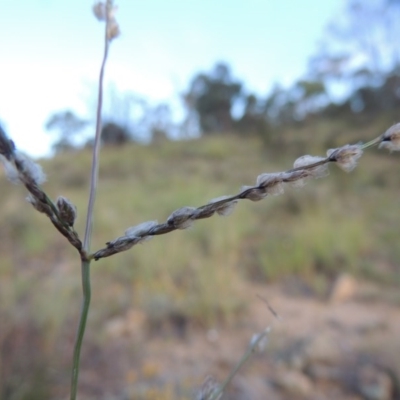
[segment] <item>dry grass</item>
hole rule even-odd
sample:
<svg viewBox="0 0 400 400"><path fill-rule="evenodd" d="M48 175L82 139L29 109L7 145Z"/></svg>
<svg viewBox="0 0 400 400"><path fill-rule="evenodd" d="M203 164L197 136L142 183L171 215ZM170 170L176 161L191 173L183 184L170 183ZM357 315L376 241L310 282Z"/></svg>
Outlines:
<svg viewBox="0 0 400 400"><path fill-rule="evenodd" d="M102 328L107 320L134 307L145 311L152 326L161 329L172 321L211 326L217 321L233 324L242 316L249 298L242 292L243 279L266 282L293 274L319 286L321 275L329 279L340 270L350 270L354 273L382 277L389 282L399 282L397 235L400 217L393 212L398 186L398 162L395 156L373 153L364 156L358 169L348 175L334 170L328 179L312 182L300 191L293 189L283 197L268 199L260 203L241 202L231 217L199 221L191 230L175 232L93 265L93 284L96 288L87 343L94 347L102 344ZM172 210L185 205L197 206L221 194L236 193L241 184L252 184L255 176L264 171L278 171L290 167L293 154L279 158L268 153L256 139L241 140L233 137L229 138L214 138L144 147L132 144L121 149L104 149L100 175L102 181L95 210L93 248L101 247L103 243L121 234L128 226L152 219L165 220ZM0 310L4 333L0 338L5 357L16 328L28 333L33 326L46 356L58 351L67 355L63 359L48 361L59 371L68 368L65 364L71 347L71 321L76 320L79 307L80 282L73 251L61 236L55 235L47 220L26 206L22 189L17 187L0 193L0 250L3 256L0 271ZM42 165L50 174L45 191L54 197L60 193L73 200L80 212L85 209L87 180L82 172L89 169L90 153L64 154L53 160L43 160ZM24 377L27 373L18 369L3 375L2 386L3 393L13 375ZM76 231L83 232L83 220L78 218ZM55 379L47 370L44 385ZM44 360L34 360L39 368ZM8 185L2 177L1 187Z"/></svg>

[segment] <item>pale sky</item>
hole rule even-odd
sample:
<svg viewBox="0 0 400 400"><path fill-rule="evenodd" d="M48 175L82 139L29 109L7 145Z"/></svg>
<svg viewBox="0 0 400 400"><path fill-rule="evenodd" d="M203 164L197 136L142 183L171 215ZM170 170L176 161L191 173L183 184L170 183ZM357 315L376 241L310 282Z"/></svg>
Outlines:
<svg viewBox="0 0 400 400"><path fill-rule="evenodd" d="M106 84L114 83L120 91L132 91L154 102L163 101L178 103L178 92L183 92L196 72L209 71L218 60L230 63L234 76L241 80L250 91L265 96L276 81L288 86L306 72L308 59L316 50L326 25L342 8L345 0L119 0L117 16L122 35L112 43L109 60L106 69ZM18 147L34 156L44 155L49 149L51 135L43 128L51 113L70 108L84 118L92 115L94 85L97 80L102 52L103 26L92 15L91 8L94 3L90 0L0 0L0 119Z"/></svg>

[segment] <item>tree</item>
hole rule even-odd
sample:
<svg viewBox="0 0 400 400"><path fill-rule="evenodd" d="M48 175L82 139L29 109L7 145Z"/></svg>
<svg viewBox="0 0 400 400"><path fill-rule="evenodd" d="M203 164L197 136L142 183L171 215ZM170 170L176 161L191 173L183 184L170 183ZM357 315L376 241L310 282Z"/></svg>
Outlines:
<svg viewBox="0 0 400 400"><path fill-rule="evenodd" d="M391 72L400 64L400 48L398 44L398 39L400 35L400 0L373 0L369 1L355 0L348 0L343 13L332 21L328 27L319 52L311 58L309 66L310 77L318 79L323 79L326 84L340 84L348 88L348 93L353 92L364 86L378 86L382 84L385 75Z"/></svg>
<svg viewBox="0 0 400 400"><path fill-rule="evenodd" d="M232 77L229 66L224 63L217 63L209 74L204 73L200 73L195 76L191 83L188 91L184 96L187 105L191 106L197 113L201 130L204 134L228 132L233 130L234 120L232 116L232 108L235 102L242 94L242 84Z"/></svg>
<svg viewBox="0 0 400 400"><path fill-rule="evenodd" d="M302 79L295 84L294 89L298 92L296 101L295 114L295 118L300 120L306 118L310 115L318 113L322 109L329 103L329 99L326 92L324 82L317 80L312 80Z"/></svg>
<svg viewBox="0 0 400 400"><path fill-rule="evenodd" d="M327 30L320 51L310 59L308 76L312 79L322 81L327 89L342 104L330 104L325 111L325 115L346 117L358 114L362 120L367 121L378 112L392 112L399 102L398 81L398 75L397 71L400 65L400 48L397 43L400 35L400 0L373 0L369 1L355 0L348 0L343 13L332 21Z"/></svg>
<svg viewBox="0 0 400 400"><path fill-rule="evenodd" d="M53 143L53 148L56 152L68 150L76 147L76 135L84 129L89 123L89 121L77 116L73 111L69 110L63 110L55 113L51 115L45 125L46 130L51 131L58 131L58 137L54 144Z"/></svg>
<svg viewBox="0 0 400 400"><path fill-rule="evenodd" d="M242 134L254 134L263 138L264 141L268 142L271 131L271 126L268 122L265 113L264 102L259 100L254 94L249 94L251 95L246 96L245 102L245 106L244 111L242 117L238 119L235 126L235 130Z"/></svg>
<svg viewBox="0 0 400 400"><path fill-rule="evenodd" d="M117 124L113 122L107 122L102 125L101 137L102 143L106 145L123 145L131 140L131 133L124 127Z"/></svg>
<svg viewBox="0 0 400 400"><path fill-rule="evenodd" d="M290 89L286 90L277 83L273 88L271 92L268 96L264 103L264 110L266 117L270 124L276 127L283 125L291 124L294 120L296 101L296 94Z"/></svg>
<svg viewBox="0 0 400 400"><path fill-rule="evenodd" d="M173 134L174 128L174 124L172 120L172 114L171 109L169 105L165 103L161 103L150 109L147 113L148 127L152 142L153 141L158 141L167 138Z"/></svg>
<svg viewBox="0 0 400 400"><path fill-rule="evenodd" d="M128 141L133 140L141 142L150 142L156 138L172 136L175 128L173 121L171 109L168 104L164 103L153 105L143 98L129 91L121 91L114 85L110 85L108 89L105 104L105 128L107 128L106 136L102 136L103 142L107 144L122 144ZM112 139L109 134L117 136Z"/></svg>

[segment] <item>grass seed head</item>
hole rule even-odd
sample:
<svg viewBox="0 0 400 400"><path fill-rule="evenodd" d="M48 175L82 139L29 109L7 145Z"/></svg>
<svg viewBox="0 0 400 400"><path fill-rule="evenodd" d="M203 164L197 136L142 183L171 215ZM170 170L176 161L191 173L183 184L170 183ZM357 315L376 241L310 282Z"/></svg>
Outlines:
<svg viewBox="0 0 400 400"><path fill-rule="evenodd" d="M129 228L125 231L126 236L139 237L147 236L149 231L154 227L158 225L158 221L154 220L156 221L150 221L144 222L135 226L133 226Z"/></svg>
<svg viewBox="0 0 400 400"><path fill-rule="evenodd" d="M30 194L26 197L26 201L32 205L36 210L42 213L46 213L47 215L46 208L42 202L38 201L35 197Z"/></svg>
<svg viewBox="0 0 400 400"><path fill-rule="evenodd" d="M9 162L12 158L15 148L14 142L8 138L6 134L1 125L0 126L0 155L4 156Z"/></svg>
<svg viewBox="0 0 400 400"><path fill-rule="evenodd" d="M95 17L100 21L106 21L107 15L106 6L104 2L98 2L93 5L92 10Z"/></svg>
<svg viewBox="0 0 400 400"><path fill-rule="evenodd" d="M6 178L11 182L15 184L17 184L21 183L20 177L18 172L13 163L7 159L4 155L0 155L0 161L3 165L5 173Z"/></svg>
<svg viewBox="0 0 400 400"><path fill-rule="evenodd" d="M279 195L284 193L284 190L282 177L283 173L263 173L258 176L256 181L256 185L266 190L267 194L274 195Z"/></svg>
<svg viewBox="0 0 400 400"><path fill-rule="evenodd" d="M19 173L19 179L25 183L32 183L38 186L46 181L46 176L41 166L33 161L28 157L24 154L18 151L16 151L14 155L15 163L17 169Z"/></svg>
<svg viewBox="0 0 400 400"><path fill-rule="evenodd" d="M342 169L347 172L351 171L356 167L358 159L363 155L363 151L360 145L351 145L347 144L347 145L334 149L330 149L327 151L327 155L330 161L336 162L338 166Z"/></svg>
<svg viewBox="0 0 400 400"><path fill-rule="evenodd" d="M241 194L246 191L248 191L248 192L245 197L245 198L250 200L253 201L259 201L265 198L268 194L266 189L252 186L242 186L240 191L240 195Z"/></svg>
<svg viewBox="0 0 400 400"><path fill-rule="evenodd" d="M120 35L120 30L118 22L114 19L114 18L110 20L107 25L107 38L110 42L111 41L116 38Z"/></svg>
<svg viewBox="0 0 400 400"><path fill-rule="evenodd" d="M220 205L216 206L215 211L221 216L229 216L233 211L235 207L238 202L237 200L232 200L234 201L229 201L221 203ZM230 196L220 196L220 197L210 200L208 204L211 204L219 202L229 198Z"/></svg>
<svg viewBox="0 0 400 400"><path fill-rule="evenodd" d="M195 214L196 208L192 207L185 206L175 211L168 217L167 222L168 224L173 226L178 229L187 229L193 224L194 220L193 218Z"/></svg>
<svg viewBox="0 0 400 400"><path fill-rule="evenodd" d="M400 123L397 123L389 128L382 136L381 139L382 140L379 146L379 148L385 148L391 151L399 151L400 149Z"/></svg>
<svg viewBox="0 0 400 400"><path fill-rule="evenodd" d="M77 210L76 205L72 204L70 200L60 195L57 199L56 203L58 208L61 219L66 222L69 226L73 226L75 222L77 215Z"/></svg>
<svg viewBox="0 0 400 400"><path fill-rule="evenodd" d="M318 156L304 155L295 160L293 167L296 168L306 167L324 160L326 158ZM326 163L311 168L307 168L310 177L319 178L325 177L329 175L328 164Z"/></svg>

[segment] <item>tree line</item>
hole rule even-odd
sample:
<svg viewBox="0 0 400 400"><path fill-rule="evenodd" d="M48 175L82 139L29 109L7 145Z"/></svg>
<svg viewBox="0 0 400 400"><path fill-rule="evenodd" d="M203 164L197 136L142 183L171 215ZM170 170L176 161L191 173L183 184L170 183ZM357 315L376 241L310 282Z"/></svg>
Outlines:
<svg viewBox="0 0 400 400"><path fill-rule="evenodd" d="M155 141L165 138L183 138L205 135L235 134L244 136L255 135L262 137L267 144L283 129L300 124L306 124L321 118L340 119L351 124L366 124L379 115L384 115L389 119L396 120L400 106L400 47L397 42L400 32L400 0L376 0L369 2L358 0L348 0L343 11L327 28L321 40L320 48L310 58L306 73L288 88L277 84L264 96L249 92L245 83L234 75L231 66L224 62L218 62L208 71L202 71L194 75L185 91L180 95L185 117L179 122L175 122L170 105L164 103L152 107L144 100L130 93L119 93L115 89L111 91L112 105L109 115L103 122L102 139L105 144L123 144L129 141ZM76 146L78 135L91 123L70 110L63 110L50 116L45 128L58 134L54 149L58 151Z"/></svg>

